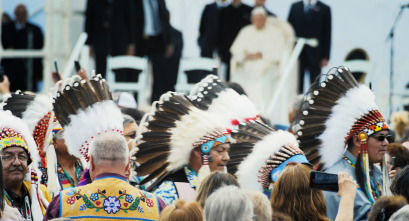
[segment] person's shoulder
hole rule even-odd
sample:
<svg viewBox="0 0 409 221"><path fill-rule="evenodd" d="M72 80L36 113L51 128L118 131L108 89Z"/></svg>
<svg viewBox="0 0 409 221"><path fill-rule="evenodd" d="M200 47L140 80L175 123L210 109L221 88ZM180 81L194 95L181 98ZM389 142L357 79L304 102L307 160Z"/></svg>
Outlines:
<svg viewBox="0 0 409 221"><path fill-rule="evenodd" d="M298 1L293 3L292 2L291 8L296 7L302 6L303 5L303 1Z"/></svg>
<svg viewBox="0 0 409 221"><path fill-rule="evenodd" d="M328 173L332 173L336 174L341 171L347 171L347 172L351 170L349 167L353 168L345 161L345 160L341 158L341 159L336 162L336 163L331 166L327 168L326 168L324 172Z"/></svg>
<svg viewBox="0 0 409 221"><path fill-rule="evenodd" d="M317 1L317 5L321 7L322 8L326 9L330 9L330 7L326 4L320 1Z"/></svg>
<svg viewBox="0 0 409 221"><path fill-rule="evenodd" d="M26 23L27 27L29 27L37 31L41 31L41 28L37 25L33 23L29 22Z"/></svg>

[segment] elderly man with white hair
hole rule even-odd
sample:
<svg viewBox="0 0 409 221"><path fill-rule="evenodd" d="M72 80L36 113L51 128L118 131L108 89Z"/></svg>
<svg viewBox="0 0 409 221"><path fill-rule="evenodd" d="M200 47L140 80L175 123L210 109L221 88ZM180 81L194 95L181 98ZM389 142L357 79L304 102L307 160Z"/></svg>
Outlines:
<svg viewBox="0 0 409 221"><path fill-rule="evenodd" d="M242 190L235 186L229 185L231 186L225 186L220 188L211 194L205 203L204 209L204 213L205 221L251 221L254 215L253 210L253 206L251 201Z"/></svg>
<svg viewBox="0 0 409 221"><path fill-rule="evenodd" d="M231 67L231 81L238 83L243 87L250 99L254 102L261 113L265 114L269 100L270 100L274 89L279 81L280 73L282 69L284 55L289 54L293 47L294 33L290 25L286 22L271 16L267 16L266 10L262 7L257 7L252 10L251 17L252 24L245 26L241 30L230 49L232 54Z"/></svg>
<svg viewBox="0 0 409 221"><path fill-rule="evenodd" d="M109 132L97 136L91 141L89 152L90 157L89 166L90 174L93 182L87 185L62 191L51 203L44 220L60 217L78 218L85 219L130 219L157 220L159 217L159 212L160 208L164 207L164 203L155 196L132 186L127 182L125 177L130 165L130 159L128 147L125 138L120 134L113 132Z"/></svg>

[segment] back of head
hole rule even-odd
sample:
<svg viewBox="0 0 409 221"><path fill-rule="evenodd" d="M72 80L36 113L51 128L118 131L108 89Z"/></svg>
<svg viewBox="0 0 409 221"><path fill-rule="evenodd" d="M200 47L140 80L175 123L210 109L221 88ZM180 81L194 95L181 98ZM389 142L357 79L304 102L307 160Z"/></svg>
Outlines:
<svg viewBox="0 0 409 221"><path fill-rule="evenodd" d="M256 191L244 191L247 196L251 201L253 205L254 213L255 217L254 221L271 221L272 217L272 210L269 199L268 199L266 195L260 192Z"/></svg>
<svg viewBox="0 0 409 221"><path fill-rule="evenodd" d="M395 195L397 196L382 196L376 200L374 204L372 206L371 210L368 215L368 221L387 220L397 211L404 206L408 204L406 198L400 195Z"/></svg>
<svg viewBox="0 0 409 221"><path fill-rule="evenodd" d="M128 163L129 159L129 150L125 138L121 135L117 133L111 132L107 132L109 133L104 133L97 136L93 139L90 145L89 154L92 158L95 165L97 166L101 166L112 167L110 166L126 167Z"/></svg>
<svg viewBox="0 0 409 221"><path fill-rule="evenodd" d="M197 191L196 197L196 201L203 207L207 198L216 190L221 187L230 185L239 186L239 185L236 179L230 174L218 171L214 171L216 172L213 172L204 179L201 183Z"/></svg>
<svg viewBox="0 0 409 221"><path fill-rule="evenodd" d="M394 213L389 220L392 221L405 221L409 220L409 205L407 205L403 207Z"/></svg>
<svg viewBox="0 0 409 221"><path fill-rule="evenodd" d="M409 150L406 149L402 144L396 143L392 143L388 145L387 150L388 155L392 157L395 157L395 167L402 168L409 164Z"/></svg>
<svg viewBox="0 0 409 221"><path fill-rule="evenodd" d="M405 167L400 169L396 174L394 179L390 187L392 193L396 195L400 195L404 196L407 200L409 203L409 166L405 166Z"/></svg>
<svg viewBox="0 0 409 221"><path fill-rule="evenodd" d="M309 220L313 217L317 220L328 220L326 217L326 206L324 197L322 191L310 189L309 184L309 177L312 169L306 165L300 164L292 165L294 164L288 164L274 185L274 188L271 195L271 203L273 211L281 212L290 215L295 220Z"/></svg>
<svg viewBox="0 0 409 221"><path fill-rule="evenodd" d="M175 201L172 204L167 206L162 212L160 216L159 221L202 221L203 219L203 214L202 216L203 211L202 207L196 202L186 202L183 200L179 199Z"/></svg>
<svg viewBox="0 0 409 221"><path fill-rule="evenodd" d="M395 127L393 128L397 133L399 138L401 138L403 134L404 128L409 125L409 112L407 111L398 111L391 114L391 124Z"/></svg>
<svg viewBox="0 0 409 221"><path fill-rule="evenodd" d="M248 221L252 220L253 214L253 206L248 198L242 190L235 186L225 186L220 188L211 194L205 203L204 211L205 221Z"/></svg>
<svg viewBox="0 0 409 221"><path fill-rule="evenodd" d="M274 213L273 211L272 220L270 221L293 221L293 220L289 215L275 211Z"/></svg>

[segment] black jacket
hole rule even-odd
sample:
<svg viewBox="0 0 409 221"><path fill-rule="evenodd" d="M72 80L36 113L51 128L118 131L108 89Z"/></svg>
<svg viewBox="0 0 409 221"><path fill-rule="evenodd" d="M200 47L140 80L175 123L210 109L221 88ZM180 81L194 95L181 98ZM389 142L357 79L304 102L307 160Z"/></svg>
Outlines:
<svg viewBox="0 0 409 221"><path fill-rule="evenodd" d="M304 47L303 52L310 63L319 64L322 58L329 59L330 55L331 35L331 12L329 7L323 3L318 0L313 11L310 16L306 16L304 12L304 5L302 1L300 1L292 4L289 16L288 21L293 27L295 31L297 37L316 38L319 42L318 47L314 48L307 46Z"/></svg>

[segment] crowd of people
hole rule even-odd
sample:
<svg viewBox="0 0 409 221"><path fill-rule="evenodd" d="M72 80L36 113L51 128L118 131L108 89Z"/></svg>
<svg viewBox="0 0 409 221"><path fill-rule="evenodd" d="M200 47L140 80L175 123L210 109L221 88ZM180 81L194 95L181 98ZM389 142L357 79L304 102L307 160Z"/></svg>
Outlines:
<svg viewBox="0 0 409 221"><path fill-rule="evenodd" d="M257 0L254 10L237 0L233 0L231 5L219 0L205 9L204 14L214 9L220 10L218 17L202 16L202 25L208 24L204 19L218 19L222 22L230 21L223 12L229 11L242 19L243 26L236 29L237 39L223 39L230 42L226 56L237 62L232 78L243 78L241 84L233 84L211 74L203 76L187 95L159 85L149 111L138 110L133 96L126 93L113 94L103 74L88 74L82 68L72 77L65 79L58 73L52 73L55 86L47 94L37 94L29 91L13 89L14 81L5 74L0 84L0 90L4 98L0 106L0 154L1 158L0 189L0 218L6 220L129 220L198 221L353 220L409 220L409 112L403 111L395 112L389 120L384 118L377 105L374 93L367 86L359 84L347 67L338 67L314 81L309 91L297 97L294 110L289 117L292 125L287 128L279 128L264 117L260 105L269 102L268 98L258 92L272 84L263 77L259 84L248 87L244 84L252 66L266 72L279 68L266 63L276 63L282 55L268 51L290 50L294 35L291 26L277 18L263 7L265 1ZM154 76L164 67L176 49L171 42L169 18L164 1L96 1L88 0L86 29L91 32L89 42L97 58L97 68L105 68L98 63L111 53L138 54L141 49L152 61ZM307 14L314 13L330 16L329 8L318 1L305 1L292 5L289 22L296 22L304 3L305 22L312 22ZM146 25L119 36L112 35L116 28L123 29L112 22L130 25L139 19ZM280 38L279 47L256 46L263 38ZM322 50L318 60L321 66L325 66L330 55ZM317 178L319 174L333 177L335 182ZM133 6L142 11L139 18L134 18ZM144 42L144 50L136 40L139 33ZM213 51L202 51L202 56L213 56ZM112 44L118 40L122 45L120 51ZM126 80L128 73L118 73ZM200 46L205 45L204 40L199 38ZM317 69L304 63L306 68ZM307 59L316 55L307 54Z"/></svg>

